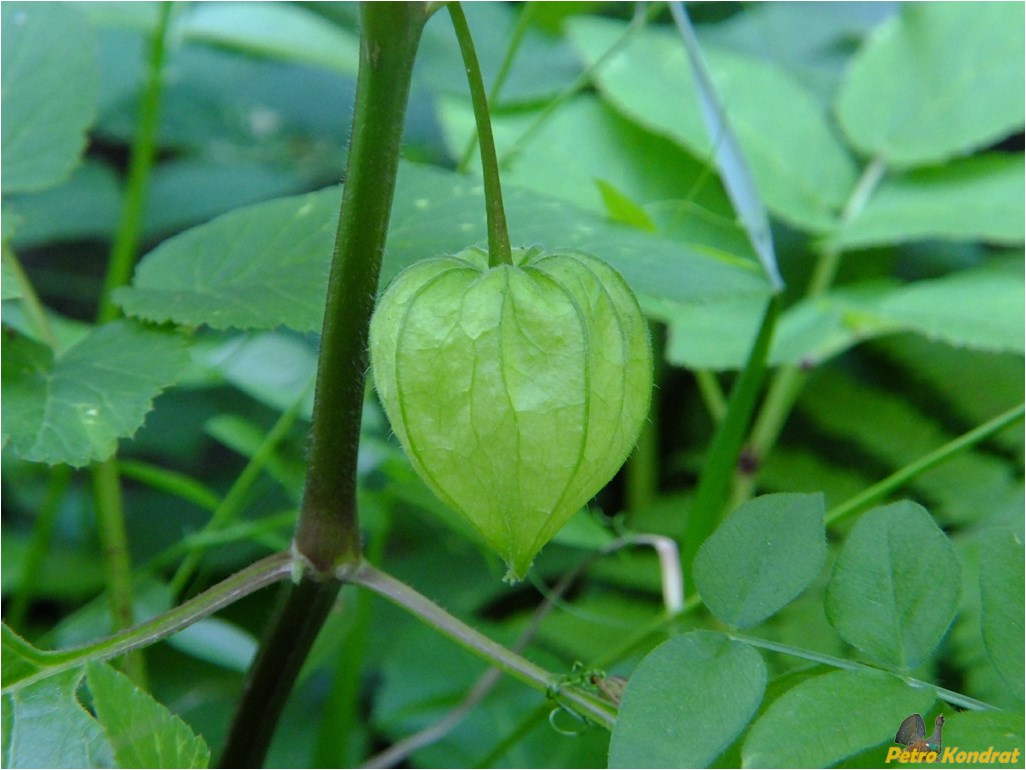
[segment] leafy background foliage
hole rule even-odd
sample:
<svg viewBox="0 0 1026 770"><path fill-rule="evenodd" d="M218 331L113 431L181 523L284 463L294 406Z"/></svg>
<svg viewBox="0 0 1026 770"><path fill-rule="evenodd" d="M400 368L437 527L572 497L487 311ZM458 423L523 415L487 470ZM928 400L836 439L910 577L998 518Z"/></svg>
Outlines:
<svg viewBox="0 0 1026 770"><path fill-rule="evenodd" d="M970 749L1023 747L1023 439L1018 425L916 477L887 503L848 520L830 514L853 494L1023 400L1023 6L1015 4L769 4L693 8L714 84L771 216L787 301L769 356L773 366L802 365L804 384L780 438L758 468L758 497L740 506L699 549L692 576L702 599L677 620L664 618L656 556L640 549L600 558L532 635L526 654L551 670L573 672L577 662L630 678L612 738L511 681L503 681L442 740L412 752L413 766L773 766L878 766L899 722L910 713L946 714L945 743ZM19 686L19 678L48 664L40 651L94 640L112 630L103 593L104 564L88 476L68 470L118 454L135 582L135 617L150 617L289 540L301 491L305 432L359 43L352 4L197 4L174 12L155 164L144 219L145 258L117 299L130 320L91 324L123 196L126 151L135 131L146 40L157 20L153 4L3 4L3 593L5 681L2 756L5 766L205 766L221 742L271 596L261 592L147 651L150 695L98 661ZM715 391L728 389L749 351L769 289L718 176L683 44L663 12L650 26L631 25L619 6L478 3L466 8L491 85L511 39L522 41L493 107L513 243L584 248L616 265L638 294L663 349L648 449L540 555L533 583L507 588L500 567L415 477L371 396L367 399L361 448L361 512L369 556L498 640L511 644L558 577L625 531L680 535L717 415ZM348 587L316 646L271 751L273 766L350 766L438 720L464 699L485 666L392 607ZM382 282L415 260L484 241L483 196L477 175L456 170L473 125L455 40L442 13L427 25L417 66ZM11 255L16 255L48 310L40 325ZM183 557L200 558L198 575L179 585L174 570ZM835 266L837 274L809 296L805 287ZM951 703L911 677L957 694ZM995 710L961 710L978 700Z"/></svg>

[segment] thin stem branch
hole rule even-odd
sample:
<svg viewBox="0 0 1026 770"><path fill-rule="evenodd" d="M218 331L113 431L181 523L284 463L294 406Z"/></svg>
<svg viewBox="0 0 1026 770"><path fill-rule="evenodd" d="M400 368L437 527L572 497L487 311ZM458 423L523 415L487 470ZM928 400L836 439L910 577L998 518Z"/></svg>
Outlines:
<svg viewBox="0 0 1026 770"><path fill-rule="evenodd" d="M250 594L292 575L294 558L289 552L280 552L256 562L186 602L164 613L102 640L73 648L53 651L33 651L32 663L36 664L36 670L5 685L3 692L8 693L60 672L79 666L90 660L106 660L152 644L166 638Z"/></svg>
<svg viewBox="0 0 1026 770"><path fill-rule="evenodd" d="M20 292L20 300L27 319L36 337L57 352L59 344L47 317L45 309L39 298L31 281L14 253L5 242L2 248L2 258L8 269L13 274Z"/></svg>
<svg viewBox="0 0 1026 770"><path fill-rule="evenodd" d="M714 423L719 423L723 418L726 412L726 399L722 389L713 372L709 370L695 370L694 374L699 391L708 412Z"/></svg>
<svg viewBox="0 0 1026 770"><path fill-rule="evenodd" d="M156 153L156 141L160 114L166 41L172 7L171 2L162 2L159 7L158 21L151 40L150 53L138 124L132 147L125 190L125 198L118 229L114 241L101 296L98 317L100 323L115 319L120 313L112 298L114 290L128 283L135 261L142 225L150 173Z"/></svg>
<svg viewBox="0 0 1026 770"><path fill-rule="evenodd" d="M882 672L897 676L911 686L918 689L931 689L943 700L951 704L973 710L998 710L994 706L953 691L936 686L935 684L852 660L840 658L815 651L735 633L726 633L729 639L745 643L760 648L844 670L855 671Z"/></svg>
<svg viewBox="0 0 1026 770"><path fill-rule="evenodd" d="M482 75L469 27L460 3L453 1L447 6L458 41L466 71L480 144L487 218L489 266L512 265L512 257L502 196L498 164L491 125L488 101L484 87Z"/></svg>
<svg viewBox="0 0 1026 770"><path fill-rule="evenodd" d="M529 3L521 4L517 24L512 33L499 69L488 93L487 102L492 105L496 104L500 92L512 68L512 64L529 27L537 5ZM465 173L468 169L478 142L478 134L475 128L471 135L456 167L457 172Z"/></svg>
<svg viewBox="0 0 1026 770"><path fill-rule="evenodd" d="M133 142L123 205L118 230L115 236L99 303L98 322L102 324L118 317L120 311L113 301L114 290L128 283L135 260L150 174L156 149L156 139L162 91L162 74L171 8L171 3L161 3L157 24L150 41L150 54L139 120ZM129 627L133 621L131 568L124 519L119 471L116 459L113 457L92 466L92 472L100 538L103 546L107 586L115 629ZM128 656L124 663L126 673L141 686L145 686L144 658L137 654Z"/></svg>
<svg viewBox="0 0 1026 770"><path fill-rule="evenodd" d="M750 498L755 488L758 467L774 446L795 403L808 378L806 367L795 365L783 365L775 372L767 389L765 400L754 422L748 444L754 459L755 472L738 471L732 483L731 506L736 507ZM837 231L841 231L859 216L886 172L886 165L882 159L876 158L866 166L850 193L840 216ZM834 280L842 255L842 247L836 238L828 243L820 253L805 295L810 298L818 297L828 291Z"/></svg>
<svg viewBox="0 0 1026 770"><path fill-rule="evenodd" d="M615 720L615 708L598 697L574 687L561 685L561 679L485 636L453 616L412 588L364 563L348 577L350 581L367 588L410 612L443 634L511 676L546 694L558 693L561 699L571 704L588 718L610 730Z"/></svg>
<svg viewBox="0 0 1026 770"><path fill-rule="evenodd" d="M1021 404L1008 410L947 443L930 453L907 465L827 512L825 522L827 526L835 525L885 498L889 494L919 475L949 459L959 453L987 439L1017 421L1023 418L1026 405Z"/></svg>
<svg viewBox="0 0 1026 770"><path fill-rule="evenodd" d="M104 553L103 563L105 571L108 598L114 629L130 628L134 619L133 606L132 571L125 528L120 478L115 458L92 465L94 493L100 540ZM146 686L145 664L141 655L129 655L124 662L125 671L141 688Z"/></svg>
<svg viewBox="0 0 1026 770"><path fill-rule="evenodd" d="M662 4L658 2L648 3L644 11L636 14L629 25L601 56L581 73L574 81L547 103L534 120L504 152L499 161L500 167L504 167L516 157L551 117L574 96L591 85L595 74L610 61L632 37L647 25L662 9ZM639 4L636 8L641 9L643 5Z"/></svg>

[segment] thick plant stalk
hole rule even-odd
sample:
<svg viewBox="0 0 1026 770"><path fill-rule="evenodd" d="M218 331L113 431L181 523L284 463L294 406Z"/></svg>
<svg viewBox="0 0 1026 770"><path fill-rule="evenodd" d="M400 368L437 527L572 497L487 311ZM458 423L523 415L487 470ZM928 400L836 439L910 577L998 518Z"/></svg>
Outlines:
<svg viewBox="0 0 1026 770"><path fill-rule="evenodd" d="M337 567L358 562L361 554L356 501L356 465L367 365L367 333L377 289L398 164L400 143L416 50L428 11L425 3L368 2L361 5L361 48L351 147L328 290L318 369L306 485L294 547L308 572L321 580L304 579L287 590L256 658L225 745L220 765L227 767L260 767L285 702L317 634L331 608L341 583L333 576Z"/></svg>

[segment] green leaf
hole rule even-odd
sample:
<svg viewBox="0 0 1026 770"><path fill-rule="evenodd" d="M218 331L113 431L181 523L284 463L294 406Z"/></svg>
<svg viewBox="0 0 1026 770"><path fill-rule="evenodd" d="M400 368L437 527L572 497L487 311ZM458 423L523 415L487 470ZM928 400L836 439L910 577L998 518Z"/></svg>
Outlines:
<svg viewBox="0 0 1026 770"><path fill-rule="evenodd" d="M337 72L356 75L359 58L359 40L356 35L329 22L324 16L293 4L272 2L240 2L227 4L193 5L183 24L183 35L186 40L201 41L246 53L319 66Z"/></svg>
<svg viewBox="0 0 1026 770"><path fill-rule="evenodd" d="M581 95L567 102L549 116L544 108L494 116L492 121L497 151L502 161L504 186L515 185L564 200L596 214L611 213L606 186L610 185L632 201L645 206L667 201L682 203L674 212L675 236L685 243L702 244L738 256L754 255L739 226L727 195L706 164L669 139L649 130L621 115L594 95ZM459 157L476 126L469 101L452 97L440 99L439 112L450 153ZM645 212L637 212L630 219L643 220ZM718 228L700 225L710 221L722 225ZM477 154L471 166L481 167Z"/></svg>
<svg viewBox="0 0 1026 770"><path fill-rule="evenodd" d="M82 677L82 669L73 669L47 678L3 696L2 766L10 768L113 767L111 751L101 728L76 699L75 693Z"/></svg>
<svg viewBox="0 0 1026 770"><path fill-rule="evenodd" d="M867 155L883 157L889 164L907 166L941 162L956 155L965 154L1011 134L1023 125L1024 103L1024 7L1017 3L927 3L904 5L899 16L884 24L854 58L836 102L837 117L852 143Z"/></svg>
<svg viewBox="0 0 1026 770"><path fill-rule="evenodd" d="M609 216L614 221L630 225L639 229L655 232L659 229L644 209L610 183L602 179L596 179L596 185L600 192L604 205Z"/></svg>
<svg viewBox="0 0 1026 770"><path fill-rule="evenodd" d="M1024 728L1023 714L1021 710L1017 712L976 711L955 712L946 717L943 733L945 749L955 755L947 762L962 767L1023 767ZM984 752L991 748L998 753L1009 753L1004 757L981 761L973 761L967 756L959 760L958 753L973 751ZM1017 655L1021 657L1021 645Z"/></svg>
<svg viewBox="0 0 1026 770"><path fill-rule="evenodd" d="M18 247L89 238L108 239L117 225L121 202L120 183L114 171L107 165L87 160L80 165L62 185L41 192L14 198L11 202L12 208L23 218L12 241Z"/></svg>
<svg viewBox="0 0 1026 770"><path fill-rule="evenodd" d="M874 309L881 318L928 337L940 339L950 344L997 352L1010 351L1023 353L1024 298L1022 290L1022 261L1008 269L986 268L962 271L935 280L914 282L881 299Z"/></svg>
<svg viewBox="0 0 1026 770"><path fill-rule="evenodd" d="M114 322L96 329L63 352L55 354L49 348L5 329L3 351L3 397L5 405L4 432L8 447L22 459L52 464L63 463L78 466L109 457L115 450L119 438L132 436L142 423L154 397L173 382L189 361L184 341L177 334L147 329L132 322Z"/></svg>
<svg viewBox="0 0 1026 770"><path fill-rule="evenodd" d="M1022 650L1024 641L1024 588L1023 584L1024 558L1023 544L1010 531L995 531L982 537L980 557L981 629L984 645L994 665L1005 681L1022 699L1023 695L1024 669Z"/></svg>
<svg viewBox="0 0 1026 770"><path fill-rule="evenodd" d="M921 402L912 403L890 388L863 380L857 380L828 369L820 371L803 394L799 408L813 420L822 433L858 447L890 469L900 469L955 438L958 432L952 432L939 422L937 416L924 413ZM963 451L945 461L943 465L923 473L911 482L912 488L936 503L935 511L944 521L958 524L991 520L1002 511L1003 501L1018 499L1021 508L1021 482L1013 477L1008 462L976 449ZM1018 395L1012 397L1022 399L1021 358ZM1010 407L1014 402L1000 405L1001 411ZM967 430L976 423L970 422L960 430Z"/></svg>
<svg viewBox="0 0 1026 770"><path fill-rule="evenodd" d="M822 296L805 299L786 310L779 324L770 357L771 364L822 362L872 338L907 331L956 346L994 352L1023 352L1022 329L1025 317L1021 267L1013 262L992 264L961 271L936 279L922 280L899 286L886 282L847 285ZM742 366L758 327L758 304L743 296L710 303L682 303L653 311L670 325L666 360L689 368L734 369Z"/></svg>
<svg viewBox="0 0 1026 770"><path fill-rule="evenodd" d="M305 395L302 414L309 417L312 412L313 395L311 383L316 372L317 352L312 346L295 335L279 332L269 332L235 336L214 347L198 351L196 357L220 376L257 400L281 411L291 408L299 397Z"/></svg>
<svg viewBox="0 0 1026 770"><path fill-rule="evenodd" d="M0 669L0 680L4 689L46 668L47 664L47 658L46 653L33 647L30 643L20 637L5 623L0 628L2 635L2 649L3 665Z"/></svg>
<svg viewBox="0 0 1026 770"><path fill-rule="evenodd" d="M211 756L208 747L181 719L134 685L128 677L104 663L95 661L87 665L87 679L97 718L109 740L118 766L124 767L181 768L206 768Z"/></svg>
<svg viewBox="0 0 1026 770"><path fill-rule="evenodd" d="M831 623L845 640L874 657L907 670L916 667L926 660L947 630L958 608L961 568L953 546L925 509L910 500L873 509L864 514L848 535L835 564L826 595L826 610Z"/></svg>
<svg viewBox="0 0 1026 770"><path fill-rule="evenodd" d="M935 697L931 688L911 688L895 676L877 671L862 670L833 672L803 681L775 700L754 724L746 737L742 751L744 767L827 767L862 750L890 741L902 720L911 713L926 713ZM881 748L881 765L885 750Z"/></svg>
<svg viewBox="0 0 1026 770"><path fill-rule="evenodd" d="M128 314L156 321L172 321L191 326L207 324L215 328L275 328L281 324L300 331L319 331L340 193L335 187L317 193L271 201L240 209L168 240L145 257L137 269L133 286L117 290L116 297ZM569 205L514 188L503 190L513 243L537 243L594 253L617 268L642 300L659 298L675 302L700 298L710 300L739 293L760 297L768 293L765 281L754 266L709 256L654 235L609 222ZM485 240L483 190L477 181L447 171L409 164L401 166L381 279L382 286L402 268L420 259L452 253Z"/></svg>
<svg viewBox="0 0 1026 770"><path fill-rule="evenodd" d="M818 573L826 557L823 496L819 494L777 494L762 496L746 503L733 513L699 549L694 564L694 578L704 603L723 623L742 628L755 625L780 610L806 588Z"/></svg>
<svg viewBox="0 0 1026 770"><path fill-rule="evenodd" d="M992 243L1017 244L1023 241L1024 176L1022 155L993 153L951 162L947 165L918 169L886 177L857 217L840 232L837 244L846 249L928 239L965 240L981 240Z"/></svg>
<svg viewBox="0 0 1026 770"><path fill-rule="evenodd" d="M623 697L610 742L609 766L643 768L707 766L740 734L756 711L762 699L766 683L766 667L759 653L751 647L710 632L698 631L672 638L657 647L642 660L632 674Z"/></svg>
<svg viewBox="0 0 1026 770"><path fill-rule="evenodd" d="M151 172L144 223L147 233L172 233L208 221L216 216L246 205L302 191L304 186L298 173L291 169L279 168L267 163L245 162L219 162L206 159L184 158L158 164Z"/></svg>
<svg viewBox="0 0 1026 770"><path fill-rule="evenodd" d="M2 175L5 194L38 190L55 185L66 177L79 160L86 143L86 130L94 118L98 90L92 30L73 6L59 3L33 3L7 2L2 6L2 112Z"/></svg>
<svg viewBox="0 0 1026 770"><path fill-rule="evenodd" d="M832 227L857 177L854 164L831 130L826 113L809 92L771 62L708 46L704 50L717 92L751 168L759 192L770 211L805 229L824 230ZM712 159L713 147L699 114L697 91L680 36L668 30L647 29L633 35L595 74L600 91L622 112L644 126L684 144L695 157ZM588 64L594 66L624 32L624 24L594 17L568 20L569 38ZM781 113L781 104L788 105L785 116Z"/></svg>

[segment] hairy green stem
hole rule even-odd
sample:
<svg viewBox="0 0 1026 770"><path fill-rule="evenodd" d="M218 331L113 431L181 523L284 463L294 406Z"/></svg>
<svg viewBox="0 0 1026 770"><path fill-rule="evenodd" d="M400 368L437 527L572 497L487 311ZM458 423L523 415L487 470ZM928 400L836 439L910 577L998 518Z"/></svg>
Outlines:
<svg viewBox="0 0 1026 770"><path fill-rule="evenodd" d="M484 659L511 676L546 694L558 693L561 699L571 704L589 719L610 729L615 721L615 708L601 699L575 687L562 686L559 678L505 647L495 642L456 618L410 587L365 563L348 576L348 580L365 587L403 608L474 654Z"/></svg>
<svg viewBox="0 0 1026 770"><path fill-rule="evenodd" d="M363 680L363 663L372 628L373 612L372 595L353 586L352 603L347 603L347 608L351 607L348 626L341 641L331 691L323 705L316 743L313 764L319 767L354 767L363 755L365 747L351 740L340 746L338 735L353 735L361 720L360 713L361 687ZM379 525L367 549L367 560L371 563L382 563L391 523L390 512L382 512Z"/></svg>
<svg viewBox="0 0 1026 770"><path fill-rule="evenodd" d="M223 766L260 767L290 690L340 588L335 570L362 559L356 495L358 447L368 361L367 343L398 169L400 144L416 52L429 7L420 2L367 2L361 4L361 45L351 143L328 288L319 356L306 484L293 548L304 559L306 576L284 594L248 676L246 687L232 723L221 760Z"/></svg>
<svg viewBox="0 0 1026 770"><path fill-rule="evenodd" d="M360 559L359 530L356 507L356 459L368 361L367 340L370 317L373 310L398 166L400 143L415 56L427 11L424 3L369 3L361 4L362 38L352 138L327 295L317 377L306 485L296 540L297 548L319 571L329 575L337 565Z"/></svg>
<svg viewBox="0 0 1026 770"><path fill-rule="evenodd" d="M458 41L466 71L480 144L487 218L489 265L493 267L512 264L512 257L502 196L498 165L491 126L489 108L481 71L469 27L460 3L455 0L447 6Z"/></svg>
<svg viewBox="0 0 1026 770"><path fill-rule="evenodd" d="M16 650L32 664L32 670L19 669L18 675L12 677L9 669L5 669L3 693L11 692L63 671L77 667L90 660L106 660L152 644L168 637L259 589L279 581L292 574L294 558L289 552L280 552L256 562L186 602L164 613L102 640L74 648L52 651Z"/></svg>
<svg viewBox="0 0 1026 770"><path fill-rule="evenodd" d="M119 308L114 304L112 295L114 290L128 283L134 264L141 231L150 172L155 158L163 82L162 72L164 64L167 34L172 7L171 2L162 2L159 7L158 20L151 39L149 59L137 130L133 142L126 183L124 204L108 264L99 306L98 319L101 324L119 316Z"/></svg>
<svg viewBox="0 0 1026 770"><path fill-rule="evenodd" d="M341 584L337 581L321 582L303 580L297 584L291 583L283 587L274 621L262 642L228 733L218 766L228 768L252 768L261 766L272 739L284 705L319 631L332 607Z"/></svg>
<svg viewBox="0 0 1026 770"><path fill-rule="evenodd" d="M912 479L963 451L987 439L1017 421L1023 418L1025 405L1021 404L1008 410L900 469L884 479L828 511L825 516L825 522L828 526L837 524L883 499L890 493L906 484Z"/></svg>

